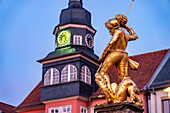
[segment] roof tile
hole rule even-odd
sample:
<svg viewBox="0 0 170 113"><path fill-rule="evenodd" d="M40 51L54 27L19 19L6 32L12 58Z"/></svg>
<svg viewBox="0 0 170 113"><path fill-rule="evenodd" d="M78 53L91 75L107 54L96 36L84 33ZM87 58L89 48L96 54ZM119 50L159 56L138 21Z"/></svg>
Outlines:
<svg viewBox="0 0 170 113"><path fill-rule="evenodd" d="M42 105L41 101L40 100L41 90L41 86L42 82L40 82L33 90L26 98L16 109L18 109L30 107L41 105Z"/></svg>
<svg viewBox="0 0 170 113"><path fill-rule="evenodd" d="M4 103L0 102L0 110L4 113L17 113L14 111L15 107Z"/></svg>

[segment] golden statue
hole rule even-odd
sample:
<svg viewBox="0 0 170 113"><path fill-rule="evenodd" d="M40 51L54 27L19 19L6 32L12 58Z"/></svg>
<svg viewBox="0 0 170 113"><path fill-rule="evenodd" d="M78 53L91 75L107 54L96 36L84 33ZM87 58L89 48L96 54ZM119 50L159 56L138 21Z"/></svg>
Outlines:
<svg viewBox="0 0 170 113"><path fill-rule="evenodd" d="M129 59L128 54L125 50L129 41L136 40L138 37L135 33L132 28L131 28L126 25L127 21L128 21L126 16L120 14L115 16L115 18L111 19L105 23L105 25L112 37L99 60L101 64L96 74L95 75L96 79L95 80L96 82L99 86L101 90L104 95L100 95L99 97L102 98L106 98L106 103L103 104L109 104L123 102L130 102L140 107L144 106L143 105L142 101L139 95L139 90L134 82L128 76L128 67L129 65L130 69L136 70L139 68L139 64L133 60ZM117 69L119 74L118 79L119 77L120 84L118 85L115 83L110 83L110 79L108 75L108 72L113 65L115 65ZM124 28L129 34L128 33L127 35L123 29ZM131 97L129 98L131 99L127 100L127 96Z"/></svg>

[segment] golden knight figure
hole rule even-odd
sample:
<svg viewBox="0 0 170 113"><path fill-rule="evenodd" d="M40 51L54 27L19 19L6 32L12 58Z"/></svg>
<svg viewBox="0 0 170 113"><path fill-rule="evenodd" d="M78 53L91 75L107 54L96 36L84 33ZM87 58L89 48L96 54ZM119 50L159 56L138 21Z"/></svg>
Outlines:
<svg viewBox="0 0 170 113"><path fill-rule="evenodd" d="M99 97L101 98L105 98L107 102L103 104L110 104L124 102L128 102L133 103L141 108L143 105L141 98L139 95L139 90L134 82L128 76L128 65L132 70L136 70L139 68L139 64L133 60L129 59L128 54L125 50L129 41L132 41L137 39L138 37L134 31L133 30L133 29L126 25L127 21L128 21L126 16L120 14L115 16L115 18L108 20L105 24L106 27L109 31L110 35L112 35L112 37L99 60L101 64L96 74L95 75L96 79L95 80L98 85L99 85L100 89L104 95L100 95ZM108 75L108 72L113 65L115 65L119 73L118 78L120 82L120 84L119 85L115 83L110 83L110 79ZM127 30L128 34L123 30L123 29ZM130 96L129 100L127 100L127 96Z"/></svg>

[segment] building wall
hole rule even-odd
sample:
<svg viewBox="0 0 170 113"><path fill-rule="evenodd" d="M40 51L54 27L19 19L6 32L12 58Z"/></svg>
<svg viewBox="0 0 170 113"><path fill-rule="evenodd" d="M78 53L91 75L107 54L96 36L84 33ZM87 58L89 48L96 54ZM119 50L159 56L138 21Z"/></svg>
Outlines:
<svg viewBox="0 0 170 113"><path fill-rule="evenodd" d="M147 103L146 96L144 94L140 94L141 97L143 102L143 106L144 112L142 113L147 113Z"/></svg>
<svg viewBox="0 0 170 113"><path fill-rule="evenodd" d="M102 100L92 100L89 107L89 113L94 113L93 109L94 111L94 105L97 104L102 104L106 102L106 100L104 99L100 99Z"/></svg>
<svg viewBox="0 0 170 113"><path fill-rule="evenodd" d="M155 91L155 94L151 94L151 113L162 113L163 108L162 107L162 98L166 97L169 95L167 93L163 92L163 89Z"/></svg>
<svg viewBox="0 0 170 113"><path fill-rule="evenodd" d="M45 113L48 113L49 108L54 107L63 106L68 105L72 105L72 113L80 113L80 106L88 107L88 102L85 102L80 100L74 99L76 100L71 100L63 101L59 102L47 103L45 107Z"/></svg>
<svg viewBox="0 0 170 113"><path fill-rule="evenodd" d="M34 110L22 112L19 113L45 113L45 109L40 109L38 110Z"/></svg>

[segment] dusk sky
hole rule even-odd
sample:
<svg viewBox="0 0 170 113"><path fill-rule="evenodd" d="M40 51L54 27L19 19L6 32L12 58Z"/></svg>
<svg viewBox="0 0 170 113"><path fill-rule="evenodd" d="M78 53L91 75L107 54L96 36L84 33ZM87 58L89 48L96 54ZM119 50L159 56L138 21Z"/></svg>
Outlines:
<svg viewBox="0 0 170 113"><path fill-rule="evenodd" d="M55 47L55 37L53 34L54 27L59 24L59 17L61 10L68 7L69 0L0 0L0 66L0 102L2 102L16 106L18 106L28 95L41 80L42 74L42 65L36 61L45 57L49 52L54 51ZM133 28L136 33L140 37L135 41L130 42L127 49L129 56L141 54L170 48L170 0L135 0L128 14L127 13L128 21L127 25ZM94 45L94 51L99 57L105 48L111 37L107 29L105 28L104 23L118 14L125 14L132 0L83 0L83 7L90 11L92 16L92 25L97 31L95 36Z"/></svg>

